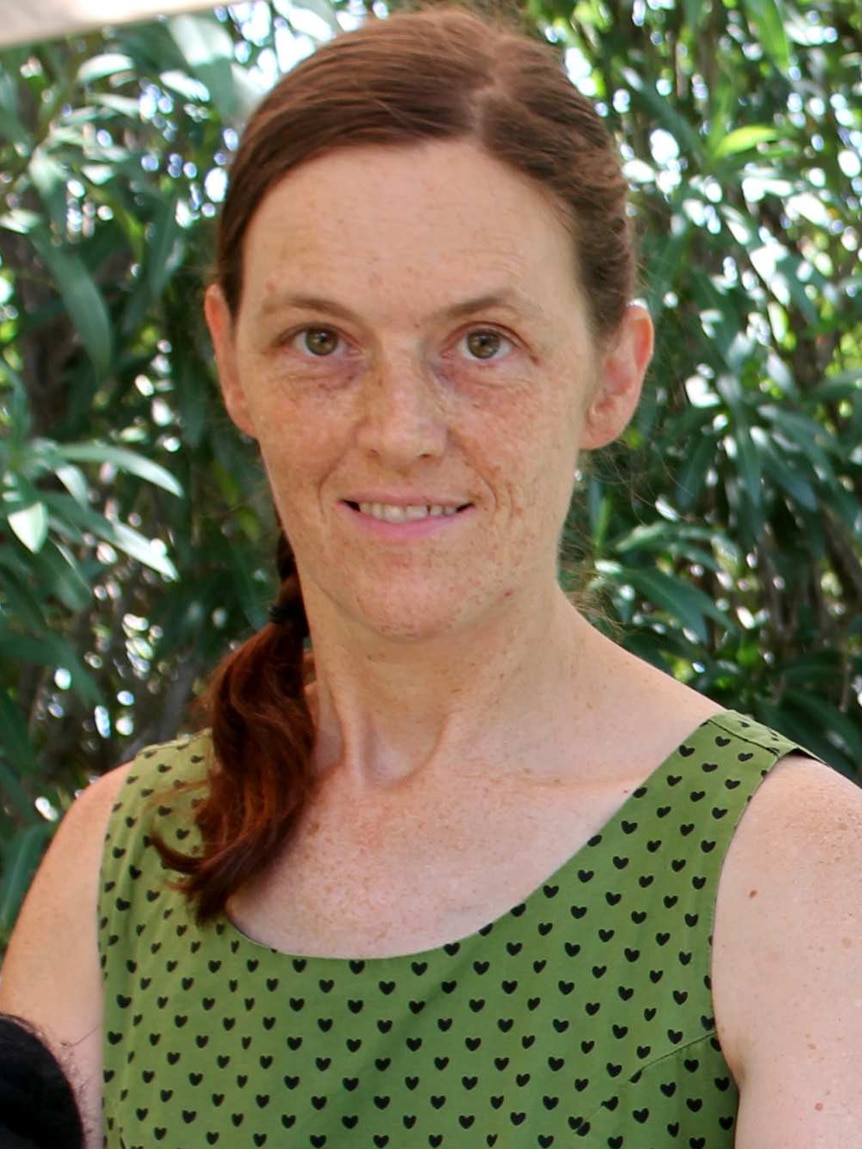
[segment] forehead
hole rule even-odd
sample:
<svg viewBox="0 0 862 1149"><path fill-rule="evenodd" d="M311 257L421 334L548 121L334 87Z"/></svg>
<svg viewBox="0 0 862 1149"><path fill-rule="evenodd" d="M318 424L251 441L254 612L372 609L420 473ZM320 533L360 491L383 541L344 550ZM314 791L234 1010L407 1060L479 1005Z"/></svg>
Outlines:
<svg viewBox="0 0 862 1149"><path fill-rule="evenodd" d="M274 293L301 284L308 293L390 291L403 295L407 283L412 297L451 291L453 278L463 294L478 294L517 284L523 292L577 292L574 243L563 221L563 209L538 185L498 161L470 141L445 141L406 146L367 146L341 150L312 160L287 176L267 194L247 230L244 248L244 303L259 305Z"/></svg>

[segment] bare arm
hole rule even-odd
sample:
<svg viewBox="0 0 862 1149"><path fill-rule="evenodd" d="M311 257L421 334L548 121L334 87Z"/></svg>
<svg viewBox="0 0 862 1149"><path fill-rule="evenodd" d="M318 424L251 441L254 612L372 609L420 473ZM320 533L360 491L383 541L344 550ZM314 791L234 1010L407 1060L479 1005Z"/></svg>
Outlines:
<svg viewBox="0 0 862 1149"><path fill-rule="evenodd" d="M715 931L714 992L720 1034L728 1062L740 1087L741 1100L736 1138L736 1149L857 1149L862 1143L862 800L862 790L814 762L794 758L780 765L763 785L741 825L727 859L721 885Z"/></svg>
<svg viewBox="0 0 862 1149"><path fill-rule="evenodd" d="M88 1149L99 1149L103 1142L101 1128L101 981L97 944L97 902L101 857L108 816L126 772L124 767L93 784L78 798L64 820L33 883L16 926L4 965L0 985L0 1011L24 1018L37 1027L63 1065L76 1090L85 1125Z"/></svg>

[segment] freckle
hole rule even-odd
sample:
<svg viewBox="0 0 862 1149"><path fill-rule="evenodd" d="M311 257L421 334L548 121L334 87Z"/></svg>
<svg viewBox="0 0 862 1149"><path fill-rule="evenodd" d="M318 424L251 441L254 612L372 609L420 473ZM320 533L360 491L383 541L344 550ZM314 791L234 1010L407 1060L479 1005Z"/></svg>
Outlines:
<svg viewBox="0 0 862 1149"><path fill-rule="evenodd" d="M756 889L752 889L749 893L749 897L750 899L754 898L759 895L758 894L758 890Z"/></svg>
<svg viewBox="0 0 862 1149"><path fill-rule="evenodd" d="M853 943L851 939L846 937L842 939L842 943L841 943L844 948L852 948Z"/></svg>
<svg viewBox="0 0 862 1149"><path fill-rule="evenodd" d="M808 1043L807 1047L811 1050L816 1050L817 1048L816 1044L812 1043Z"/></svg>

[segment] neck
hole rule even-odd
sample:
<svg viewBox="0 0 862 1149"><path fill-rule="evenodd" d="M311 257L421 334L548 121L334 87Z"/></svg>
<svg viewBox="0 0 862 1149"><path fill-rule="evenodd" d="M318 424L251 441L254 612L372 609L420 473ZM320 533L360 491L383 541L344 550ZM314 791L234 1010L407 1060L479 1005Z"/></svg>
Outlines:
<svg viewBox="0 0 862 1149"><path fill-rule="evenodd" d="M553 584L542 602L510 603L493 618L463 631L420 640L391 641L328 616L324 604L309 604L316 670L315 700L318 728L318 765L323 774L336 768L351 775L359 788L392 786L422 772L470 769L470 765L522 771L544 763L553 769L553 755L542 751L559 740L561 720L569 724L577 711L584 717L590 708L590 683L596 683L595 667L584 651L602 642Z"/></svg>

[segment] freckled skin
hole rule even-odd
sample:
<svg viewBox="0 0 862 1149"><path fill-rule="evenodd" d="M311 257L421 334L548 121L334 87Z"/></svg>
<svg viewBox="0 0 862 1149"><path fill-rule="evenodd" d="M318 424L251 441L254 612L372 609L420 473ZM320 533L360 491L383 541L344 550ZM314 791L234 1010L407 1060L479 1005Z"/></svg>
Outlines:
<svg viewBox="0 0 862 1149"><path fill-rule="evenodd" d="M579 448L594 445L585 417L598 383L600 356L574 270L572 243L554 207L540 190L466 142L403 148L366 148L329 155L299 168L270 193L250 225L245 245L244 292L229 351L220 358L229 410L241 427L258 439L278 508L292 540L309 605L325 598L343 620L359 621L391 636L415 637L465 625L506 598L547 592L555 577L557 541L567 507ZM415 547L391 547L362 536L339 504L365 489L446 496L472 505L470 516ZM498 331L504 338L503 353L485 362L469 355L463 337L475 329ZM337 332L338 349L329 356L312 356L296 333L309 325ZM507 296L506 303L479 307L467 314L450 313L459 303L493 294ZM318 299L321 307L289 302L297 294Z"/></svg>

